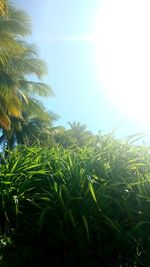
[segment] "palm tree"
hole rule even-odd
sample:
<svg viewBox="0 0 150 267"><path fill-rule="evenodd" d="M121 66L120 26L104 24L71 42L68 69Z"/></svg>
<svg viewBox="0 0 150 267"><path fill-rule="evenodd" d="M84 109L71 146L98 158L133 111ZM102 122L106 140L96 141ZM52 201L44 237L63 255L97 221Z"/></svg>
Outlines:
<svg viewBox="0 0 150 267"><path fill-rule="evenodd" d="M15 145L22 144L31 145L35 143L36 142L40 143L40 145L49 145L53 143L53 132L55 128L53 126L54 121L58 119L57 115L51 112L46 111L42 104L38 101L34 99L30 99L30 103L27 104L27 109L25 103L23 114L23 119L12 117L11 120L11 130L2 129L2 133L0 139L0 145L4 148L11 150Z"/></svg>
<svg viewBox="0 0 150 267"><path fill-rule="evenodd" d="M17 92L16 87L16 79L11 75L12 69L12 65L14 57L20 57L25 49L22 45L18 40L18 36L23 36L28 34L30 30L28 20L28 16L22 11L18 11L11 6L7 6L8 7L7 12L7 18L1 11L0 22L0 37L1 35L0 42L0 122L1 126L7 129L11 128L10 127L10 121L9 116L21 117L21 103L19 99L16 95ZM6 1L1 1L0 4L1 10L6 10Z"/></svg>
<svg viewBox="0 0 150 267"><path fill-rule="evenodd" d="M81 146L88 145L90 143L92 135L92 132L87 130L87 126L78 122L74 122L72 123L68 122L68 123L70 127L70 130L69 128L68 132L72 138L73 142L78 145Z"/></svg>
<svg viewBox="0 0 150 267"><path fill-rule="evenodd" d="M52 134L54 142L55 145L59 145L57 144L64 146L62 147L66 148L75 144L75 141L70 134L68 130L66 130L63 126L59 126L55 128Z"/></svg>
<svg viewBox="0 0 150 267"><path fill-rule="evenodd" d="M3 16L0 16L0 32L1 36L0 43L0 124L3 130L7 131L9 136L9 131L11 131L11 123L15 120L20 120L24 121L24 107L27 111L32 108L35 114L34 110L38 108L38 103L32 100L33 96L46 96L53 95L52 89L46 84L40 81L46 72L46 63L39 59L35 47L24 42L21 38L26 35L30 33L31 29L30 25L30 21L28 17L24 11L18 10L12 6L8 4L7 18ZM28 79L29 76L35 76L34 81Z"/></svg>
<svg viewBox="0 0 150 267"><path fill-rule="evenodd" d="M40 79L44 75L46 67L44 62L36 57L36 52L30 47L26 47L20 56L15 56L11 57L7 65L6 63L4 67L0 65L0 82L1 80L0 89L0 124L5 128L9 130L11 125L10 120L10 116L21 118L22 116L22 109L23 103L28 103L31 96L36 95L43 97L44 95L45 97L53 95L52 89L46 84L38 81L34 82L27 79L27 75L34 75Z"/></svg>
<svg viewBox="0 0 150 267"><path fill-rule="evenodd" d="M57 127L53 134L54 139L57 144L61 144L64 148L71 146L79 146L90 145L93 139L93 135L91 131L88 131L86 125L82 124L78 122L77 123L75 122L71 123L69 122L70 129L68 129L68 130L63 127Z"/></svg>

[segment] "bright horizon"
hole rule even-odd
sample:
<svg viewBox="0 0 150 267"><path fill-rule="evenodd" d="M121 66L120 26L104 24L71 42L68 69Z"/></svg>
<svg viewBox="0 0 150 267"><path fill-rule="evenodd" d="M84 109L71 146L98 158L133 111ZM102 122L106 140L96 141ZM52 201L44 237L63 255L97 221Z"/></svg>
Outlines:
<svg viewBox="0 0 150 267"><path fill-rule="evenodd" d="M148 0L139 1L131 0L124 1L122 0L96 0L91 3L91 1L83 0L71 3L67 0L52 2L47 0L43 3L38 3L34 0L27 4L26 0L15 0L16 5L26 10L31 17L33 24L33 34L31 38L37 45L39 49L41 57L48 63L49 69L49 74L46 80L52 87L56 95L56 99L49 99L44 101L47 108L62 116L59 122L65 126L68 121L78 121L82 123L87 124L88 128L95 132L99 130L107 132L117 127L118 136L124 136L140 132L150 132L150 120L149 122L150 108L149 102L150 94L150 81L149 77L150 67L150 39L148 35L150 20L149 16L150 10L150 5Z"/></svg>

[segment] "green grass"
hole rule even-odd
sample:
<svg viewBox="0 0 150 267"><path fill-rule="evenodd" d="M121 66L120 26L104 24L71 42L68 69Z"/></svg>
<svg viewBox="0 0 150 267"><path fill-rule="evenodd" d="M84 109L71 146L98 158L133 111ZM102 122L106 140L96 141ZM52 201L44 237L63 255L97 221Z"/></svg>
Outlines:
<svg viewBox="0 0 150 267"><path fill-rule="evenodd" d="M16 147L14 151L10 152L8 157L2 160L0 178L0 252L1 266L102 266L123 267L127 266L136 267L141 266L148 267L150 260L150 161L149 148L144 146L134 146L130 141L126 142L114 140L111 136L102 136L94 147L79 147L64 149L60 146L54 148L30 147Z"/></svg>

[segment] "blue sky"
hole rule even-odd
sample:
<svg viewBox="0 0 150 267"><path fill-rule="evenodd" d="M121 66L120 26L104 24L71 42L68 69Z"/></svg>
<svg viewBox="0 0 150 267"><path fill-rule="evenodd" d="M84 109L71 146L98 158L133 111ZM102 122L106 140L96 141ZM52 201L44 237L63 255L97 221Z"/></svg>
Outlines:
<svg viewBox="0 0 150 267"><path fill-rule="evenodd" d="M78 121L87 125L89 129L96 133L99 129L103 132L108 132L116 128L116 136L121 137L140 132L145 132L149 131L149 126L141 123L128 113L123 110L109 95L105 88L107 83L103 83L100 71L101 67L97 64L97 60L101 61L103 54L107 54L107 50L103 52L103 46L99 45L99 49L95 48L95 44L91 38L95 32L96 27L98 27L99 16L105 0L46 0L42 1L32 0L15 0L14 3L28 12L32 20L32 36L29 40L37 44L39 51L39 56L47 62L48 66L49 74L44 80L50 84L57 97L44 100L45 106L49 109L60 115L58 123L67 126L67 122ZM97 46L108 39L104 36L110 34L109 30L111 22L107 27L105 33L101 35L103 40L98 40ZM110 72L105 71L105 75L109 81ZM122 94L118 100L121 104L120 98L126 96ZM99 55L98 50L101 54L101 59L98 58ZM105 6L105 11L107 14L107 9ZM102 21L102 24L106 23L106 21ZM111 39L107 41L111 44ZM106 70L110 64L109 61ZM118 5L116 1L116 6Z"/></svg>

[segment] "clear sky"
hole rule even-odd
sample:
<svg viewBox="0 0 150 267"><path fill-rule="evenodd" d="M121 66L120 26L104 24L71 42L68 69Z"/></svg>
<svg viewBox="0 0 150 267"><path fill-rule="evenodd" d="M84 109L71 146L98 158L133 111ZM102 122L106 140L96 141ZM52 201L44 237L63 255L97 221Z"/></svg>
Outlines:
<svg viewBox="0 0 150 267"><path fill-rule="evenodd" d="M149 102L150 94L150 83L149 79L150 65L150 21L149 17L150 11L149 0L127 0L45 0L41 1L33 0L15 0L13 1L17 6L26 10L32 19L33 31L30 41L36 43L39 49L39 56L48 63L49 75L43 80L50 84L56 94L56 98L50 98L44 101L45 106L49 109L60 115L60 119L57 123L67 126L67 122L78 121L87 125L89 129L96 133L99 129L103 132L107 132L116 128L116 136L121 137L140 132L150 132L150 122L149 118L150 112Z"/></svg>

